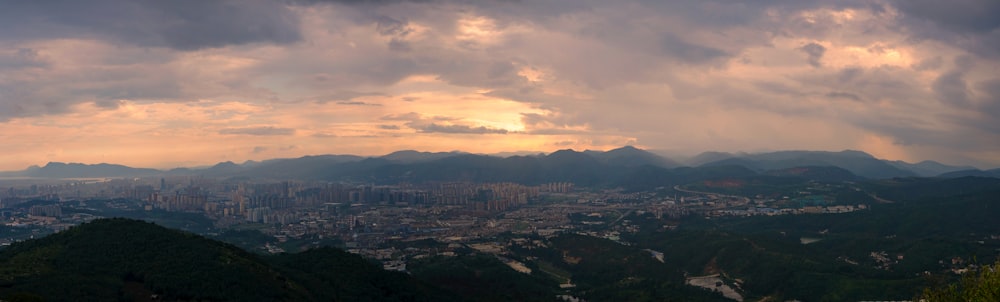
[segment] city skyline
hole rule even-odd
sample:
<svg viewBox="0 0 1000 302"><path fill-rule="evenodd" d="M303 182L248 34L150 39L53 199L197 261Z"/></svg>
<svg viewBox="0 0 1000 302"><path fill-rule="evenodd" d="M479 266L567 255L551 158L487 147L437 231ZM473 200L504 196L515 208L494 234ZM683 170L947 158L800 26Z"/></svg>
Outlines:
<svg viewBox="0 0 1000 302"><path fill-rule="evenodd" d="M519 2L515 1L322 1L292 0L143 2L106 0L83 2L9 2L0 17L0 137L5 155L0 161L0 172L53 162L110 163L161 169L323 154L383 155L399 150L484 153L569 150L607 150L628 145L669 154L692 155L705 151L862 150L878 158L914 162L933 160L947 164L994 168L1000 166L1000 61L1000 3L993 1L799 1L670 3L578 1Z"/></svg>

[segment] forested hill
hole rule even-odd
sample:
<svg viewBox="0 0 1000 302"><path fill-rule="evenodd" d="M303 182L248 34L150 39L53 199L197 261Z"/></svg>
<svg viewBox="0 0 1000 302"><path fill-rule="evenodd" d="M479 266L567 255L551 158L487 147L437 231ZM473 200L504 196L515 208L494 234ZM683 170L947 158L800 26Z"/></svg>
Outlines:
<svg viewBox="0 0 1000 302"><path fill-rule="evenodd" d="M162 301L449 301L459 298L402 273L386 271L358 256L334 249L322 249L296 254L263 258L230 245L189 233L167 229L148 222L124 219L101 219L74 227L66 231L39 239L17 243L0 252L0 301L107 301L124 300L141 301L156 297Z"/></svg>

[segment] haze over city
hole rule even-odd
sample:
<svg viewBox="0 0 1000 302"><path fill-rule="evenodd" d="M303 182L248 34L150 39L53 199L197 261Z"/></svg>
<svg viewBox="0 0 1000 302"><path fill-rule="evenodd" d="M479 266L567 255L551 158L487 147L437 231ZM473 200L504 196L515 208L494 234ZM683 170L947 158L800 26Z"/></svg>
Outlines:
<svg viewBox="0 0 1000 302"><path fill-rule="evenodd" d="M0 140L5 156L0 159L0 172L53 161L92 163L107 162L141 167L164 168L319 154L380 155L403 149L492 153L507 151L606 150L629 144L670 154L695 154L703 151L862 150L882 159L913 161L929 160L988 168L1000 167L1000 16L1000 1L670 1L319 1L297 0L210 1L99 1L4 1L0 16Z"/></svg>

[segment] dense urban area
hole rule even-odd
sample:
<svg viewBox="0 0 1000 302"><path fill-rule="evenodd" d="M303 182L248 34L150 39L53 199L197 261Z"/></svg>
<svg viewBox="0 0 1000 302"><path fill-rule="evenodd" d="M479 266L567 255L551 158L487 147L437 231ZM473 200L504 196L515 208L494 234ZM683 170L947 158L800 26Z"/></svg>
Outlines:
<svg viewBox="0 0 1000 302"><path fill-rule="evenodd" d="M6 188L0 201L4 223L13 229L0 240L1 245L54 233L97 218L118 216L142 218L210 236L254 230L268 236L265 240L246 242L248 248L267 253L295 252L326 245L342 247L351 252L382 261L385 269L405 271L407 260L436 256L454 256L464 250L495 255L515 270L531 273L524 264L502 257L513 247L528 248L545 243L530 238L547 237L560 233L572 233L609 239L623 244L621 233L636 233L641 226L631 223L630 217L649 215L662 222L661 228L676 228L679 218L694 215L709 219L724 216L819 214L845 213L867 209L867 204L834 200L828 193L844 189L860 191L848 184L838 185L814 183L788 195L747 197L699 191L678 186L647 192L583 188L564 182L530 186L512 183L451 183L382 185L283 181L255 183L192 177L167 178L88 179L41 185L37 184ZM392 243L418 242L426 239L447 243L447 247L401 248ZM714 288L717 279L709 275L707 284L702 277L691 279L691 284ZM662 253L650 250L651 256L662 261ZM726 296L739 297L733 290L724 289ZM500 241L498 235L505 233L508 240ZM873 257L884 257L883 253L873 252ZM574 286L567 279L564 287Z"/></svg>
<svg viewBox="0 0 1000 302"><path fill-rule="evenodd" d="M621 219L633 213L675 218L690 215L710 217L820 213L843 213L867 209L865 204L835 203L831 196L820 195L831 190L829 184L817 184L788 196L770 198L759 195L753 198L698 191L675 187L671 196L655 192L629 192L580 188L565 182L529 186L512 183L444 183L419 185L405 184L386 186L355 184L284 181L265 183L233 182L193 177L178 178L92 179L53 184L7 188L0 197L0 206L6 225L30 230L29 237L59 231L88 220L132 212L197 214L211 220L213 229L256 229L274 237L277 242L306 237L342 240L350 248L376 248L388 241L410 241L430 238L450 242L475 242L503 233L550 235L562 231L576 231L597 224L615 226L612 232L600 235L613 238L616 232L630 230L628 221ZM6 245L25 236L4 236L2 243ZM576 216L602 219L570 219Z"/></svg>
<svg viewBox="0 0 1000 302"><path fill-rule="evenodd" d="M142 220L229 244L223 248L188 242L193 249L249 251L258 258L300 282L323 282L306 273L319 267L289 270L291 265L324 259L345 265L354 261L334 253L345 250L381 271L398 272L460 294L467 300L534 300L551 294L570 301L685 299L706 301L815 300L907 300L920 289L953 280L996 259L1000 243L993 204L1000 182L997 177L969 175L997 172L970 171L925 178L858 152L820 153L789 153L799 159L820 156L831 162L839 160L853 171L829 165L801 165L805 160L743 162L754 169L728 164L665 168L650 155L638 164L639 150L626 148L601 153L565 151L537 157L496 157L448 154L417 154L441 158L414 163L328 156L235 165L227 162L205 170L157 171L114 166L52 163L0 179L0 252L6 249L12 269L0 269L0 275L36 274L38 261L54 250L110 251L113 259L120 242L101 237L86 237L75 231L90 224L86 232L112 234L128 230L100 229L114 225L150 236L173 236L130 223L101 220L114 217ZM128 265L89 263L77 271L116 267L108 282L127 285L137 265L158 267L175 259L171 256L159 260L131 259ZM196 296L214 290L212 286L190 288L188 281L144 284L166 295L176 289ZM71 175L74 169L90 170L84 174L116 173L149 174L124 177L57 178L45 173ZM138 251L167 241L127 239ZM379 284L382 273L369 271L353 281ZM17 287L2 290L14 295L19 288L31 289L33 280L15 278ZM497 288L515 288L488 299L482 295ZM220 259L197 253L190 256L215 264ZM320 285L313 294L338 292ZM378 290L351 291L351 298ZM86 290L107 286L92 284L77 286ZM224 290L204 297L228 297ZM82 273L75 282L94 281ZM62 264L53 264L49 272L60 272ZM36 252L19 251L37 245Z"/></svg>

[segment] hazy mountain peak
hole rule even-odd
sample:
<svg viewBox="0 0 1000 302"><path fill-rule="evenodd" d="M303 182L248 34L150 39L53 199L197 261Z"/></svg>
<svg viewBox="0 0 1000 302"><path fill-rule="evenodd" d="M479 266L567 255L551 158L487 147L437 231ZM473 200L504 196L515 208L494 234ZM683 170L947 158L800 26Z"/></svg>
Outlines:
<svg viewBox="0 0 1000 302"><path fill-rule="evenodd" d="M488 155L505 158L510 157L516 156L539 157L544 157L546 152L538 151L510 151L508 152L502 152L485 154Z"/></svg>
<svg viewBox="0 0 1000 302"><path fill-rule="evenodd" d="M215 168L231 167L238 166L238 165L231 161L227 161L223 162L220 162L213 166Z"/></svg>
<svg viewBox="0 0 1000 302"><path fill-rule="evenodd" d="M985 170L972 169L953 171L937 175L937 177L944 178L949 178L974 177L985 177L1000 178L1000 169Z"/></svg>
<svg viewBox="0 0 1000 302"><path fill-rule="evenodd" d="M382 159L401 162L418 162L435 160L453 156L467 154L459 151L441 152L425 152L413 150L399 150L380 157Z"/></svg>
<svg viewBox="0 0 1000 302"><path fill-rule="evenodd" d="M931 160L925 160L914 164L898 160L896 161L885 161L889 164L899 168L911 171L920 176L927 177L937 176L948 173L966 170L975 170L976 168L969 166L955 166L947 165Z"/></svg>
<svg viewBox="0 0 1000 302"><path fill-rule="evenodd" d="M42 167L44 168L59 167L71 165L74 165L74 163L69 163L69 164L61 162L48 162ZM83 164L75 163L75 165L81 165Z"/></svg>
<svg viewBox="0 0 1000 302"><path fill-rule="evenodd" d="M548 159L554 160L562 162L574 161L581 162L596 162L597 160L593 155L582 152L579 152L572 149L562 149L549 154L545 157Z"/></svg>
<svg viewBox="0 0 1000 302"><path fill-rule="evenodd" d="M586 158L594 160L593 156L584 152L579 152L572 149L561 149L563 150L558 150L547 155L546 158L555 159L567 159L582 158Z"/></svg>
<svg viewBox="0 0 1000 302"><path fill-rule="evenodd" d="M159 170L142 168L134 168L117 164L100 163L96 164L70 163L56 162L50 162L42 167L32 166L20 173L24 176L54 178L98 177L146 176L161 173Z"/></svg>
<svg viewBox="0 0 1000 302"><path fill-rule="evenodd" d="M839 152L840 155L852 156L868 158L876 158L870 154L863 151L847 149Z"/></svg>
<svg viewBox="0 0 1000 302"><path fill-rule="evenodd" d="M651 152L631 146L625 146L618 148L594 155L606 163L611 165L628 166L634 166L649 165L663 167L674 167L681 166L677 162Z"/></svg>
<svg viewBox="0 0 1000 302"><path fill-rule="evenodd" d="M609 152L623 150L643 150L630 145L627 145L614 149L607 151Z"/></svg>
<svg viewBox="0 0 1000 302"><path fill-rule="evenodd" d="M573 149L569 148L571 149L561 149L553 152L548 155L559 154L563 154L576 153L580 153L582 152L578 152Z"/></svg>
<svg viewBox="0 0 1000 302"><path fill-rule="evenodd" d="M406 150L400 150L392 152L383 156L384 157L386 157L396 155L405 155L414 154L427 153L425 152L418 151L416 150L408 149Z"/></svg>
<svg viewBox="0 0 1000 302"><path fill-rule="evenodd" d="M845 169L858 176L877 179L886 178L915 176L915 173L907 169L900 168L894 165L878 159L865 152L853 150L845 150L837 152L821 151L807 151L796 150L792 151L781 151L735 156L705 163L704 165L739 165L759 171L777 170L803 166L835 166Z"/></svg>
<svg viewBox="0 0 1000 302"><path fill-rule="evenodd" d="M712 151L706 151L694 156L687 161L688 165L697 166L708 163L739 156L735 154L726 152Z"/></svg>

